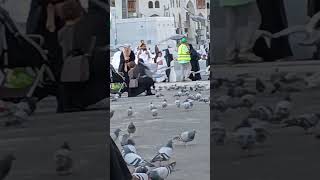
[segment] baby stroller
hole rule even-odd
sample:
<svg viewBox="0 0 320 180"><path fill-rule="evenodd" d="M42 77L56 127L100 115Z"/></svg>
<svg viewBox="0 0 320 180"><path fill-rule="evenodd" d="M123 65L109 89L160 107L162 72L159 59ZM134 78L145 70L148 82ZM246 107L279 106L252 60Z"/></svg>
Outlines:
<svg viewBox="0 0 320 180"><path fill-rule="evenodd" d="M126 87L125 78L117 72L116 71L112 65L110 63L110 93L113 94L119 94L117 95L121 96L123 89Z"/></svg>
<svg viewBox="0 0 320 180"><path fill-rule="evenodd" d="M42 36L38 35L26 35L20 32L16 25L10 17L7 11L0 7L0 99L4 101L8 101L17 103L18 102L25 99L30 99L32 98L37 87L43 88L47 82L55 82L54 76L50 68L46 52L42 47L44 40ZM24 79L21 82L17 83L20 79ZM15 81L15 83L11 82Z"/></svg>

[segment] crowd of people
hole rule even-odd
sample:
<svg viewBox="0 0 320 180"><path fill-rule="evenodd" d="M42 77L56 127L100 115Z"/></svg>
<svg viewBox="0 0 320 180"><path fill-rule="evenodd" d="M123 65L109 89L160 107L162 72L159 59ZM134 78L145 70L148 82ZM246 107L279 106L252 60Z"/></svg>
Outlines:
<svg viewBox="0 0 320 180"><path fill-rule="evenodd" d="M151 90L151 88L155 82L170 82L170 75L172 71L172 61L177 61L181 65L182 69L181 73L182 81L196 81L202 79L200 73L191 73L191 71L195 72L199 72L200 70L199 60L207 60L208 50L205 50L203 45L198 51L193 48L192 44L189 44L187 38L185 37L180 40L176 50L170 46L161 51L157 45L155 45L153 53L150 48L149 49L143 39L138 46L139 47L133 48L127 44L123 46L120 55L120 60L119 64L118 71L124 78L127 86L121 92L128 92L128 97L133 97L138 95L144 92L148 95L154 95Z"/></svg>

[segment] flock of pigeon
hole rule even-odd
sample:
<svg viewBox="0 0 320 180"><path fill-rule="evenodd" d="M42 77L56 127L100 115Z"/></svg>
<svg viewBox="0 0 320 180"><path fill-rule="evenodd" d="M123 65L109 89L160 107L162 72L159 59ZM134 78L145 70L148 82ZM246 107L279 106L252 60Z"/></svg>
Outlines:
<svg viewBox="0 0 320 180"><path fill-rule="evenodd" d="M125 131L118 128L111 133L111 138L116 142L118 141L122 149L121 150L123 158L128 165L129 169L133 169L132 172L133 177L140 180L165 180L171 173L175 171L176 162L172 160L174 153L174 143L180 142L187 146L187 143L195 140L196 130L191 130L183 132L179 135L170 139L166 144L162 146L151 160L147 160L140 155L135 146L136 144L133 138L137 128L132 121L130 122ZM158 108L165 110L170 107L166 98L161 92L165 90L168 91L177 91L174 95L175 102L174 103L177 109L183 109L186 111L191 111L196 101L203 103L208 103L210 98L202 96L201 92L205 90L209 90L209 88L198 84L194 86L180 86L176 85L166 86L159 86L156 90L155 96L158 98L161 104L159 107L152 101L147 108L153 118L159 118ZM131 105L126 112L129 119L133 118L135 115L134 109ZM112 97L112 101L116 101L120 97L116 95ZM114 111L111 111L110 115L113 117ZM184 98L184 100L180 99Z"/></svg>
<svg viewBox="0 0 320 180"><path fill-rule="evenodd" d="M274 127L280 129L285 128L298 127L302 128L305 133L314 135L316 138L320 138L319 130L320 124L319 122L320 118L320 113L309 113L297 115L293 115L292 109L297 103L292 97L296 94L301 93L314 88L319 87L320 83L319 73L301 73L283 72L276 68L271 74L269 79L255 78L246 74L239 75L232 78L216 78L210 81L214 92L211 94L212 100L210 106L213 116L211 128L211 141L217 146L223 146L229 143L238 144L241 152L246 156L255 156L254 150L257 145L265 143L271 135L271 131ZM243 117L233 129L227 129L226 126L228 119L221 117L231 110L247 114ZM274 104L260 102L257 100L269 97L280 100Z"/></svg>

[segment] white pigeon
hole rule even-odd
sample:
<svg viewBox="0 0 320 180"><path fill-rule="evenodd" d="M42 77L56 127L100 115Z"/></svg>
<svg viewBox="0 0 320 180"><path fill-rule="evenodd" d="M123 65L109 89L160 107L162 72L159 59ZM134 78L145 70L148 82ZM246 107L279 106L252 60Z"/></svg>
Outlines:
<svg viewBox="0 0 320 180"><path fill-rule="evenodd" d="M194 140L196 132L196 130L191 130L193 131L187 131L183 132L178 136L173 138L173 140L177 140L185 143L185 144Z"/></svg>
<svg viewBox="0 0 320 180"><path fill-rule="evenodd" d="M135 167L143 166L147 165L151 167L154 167L154 165L150 163L145 160L139 155L133 152L132 153L130 149L124 149L123 153L123 157L125 161L127 164L127 165Z"/></svg>
<svg viewBox="0 0 320 180"><path fill-rule="evenodd" d="M151 163L155 162L159 162L158 161L161 163L163 161L169 161L173 154L173 142L171 139L165 146L160 148L157 154L151 161Z"/></svg>
<svg viewBox="0 0 320 180"><path fill-rule="evenodd" d="M202 97L203 96L199 93L198 93L195 95L196 99L196 100L200 100Z"/></svg>
<svg viewBox="0 0 320 180"><path fill-rule="evenodd" d="M165 98L162 103L162 108L166 108L168 106L167 101Z"/></svg>
<svg viewBox="0 0 320 180"><path fill-rule="evenodd" d="M127 111L128 117L132 117L133 115L133 110L131 106L130 106L128 110Z"/></svg>
<svg viewBox="0 0 320 180"><path fill-rule="evenodd" d="M167 178L173 171L176 164L176 162L173 162L171 163L167 166L163 167L159 167L152 170L148 172L149 177L153 180L163 180Z"/></svg>

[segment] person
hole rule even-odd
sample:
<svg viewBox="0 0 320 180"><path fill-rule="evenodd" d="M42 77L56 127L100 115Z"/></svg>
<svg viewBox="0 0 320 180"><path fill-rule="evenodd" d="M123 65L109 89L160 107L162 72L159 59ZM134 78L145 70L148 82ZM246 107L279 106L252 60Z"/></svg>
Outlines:
<svg viewBox="0 0 320 180"><path fill-rule="evenodd" d="M225 9L226 21L226 45L227 43L226 52L226 60L230 62L236 63L249 62L261 62L262 58L257 56L253 53L252 49L254 45L254 36L259 27L261 23L261 18L260 13L258 9L256 0L220 0L221 6ZM247 18L246 27L244 27L244 33L239 33L240 26L239 23L243 17Z"/></svg>
<svg viewBox="0 0 320 180"><path fill-rule="evenodd" d="M165 54L164 58L165 58L167 66L168 67L170 67L171 63L172 59L173 61L173 56L170 51L171 47L169 46L168 45L167 49L164 50ZM168 82L170 82L170 69L167 69L166 72Z"/></svg>
<svg viewBox="0 0 320 180"><path fill-rule="evenodd" d="M122 51L120 57L120 62L119 66L118 71L119 72L124 75L126 86L127 84L127 88L124 88L123 91L127 91L128 90L129 82L129 78L128 74L129 70L129 63L133 61L135 61L135 56L133 51L131 50L130 45L125 45L125 46Z"/></svg>
<svg viewBox="0 0 320 180"><path fill-rule="evenodd" d="M193 48L192 44L189 44L191 55L191 60L190 62L192 67L191 71L195 72L200 71L199 60L200 58L198 52ZM194 75L192 74L190 74L189 78L193 81L201 80L201 76L200 73L198 73Z"/></svg>
<svg viewBox="0 0 320 180"><path fill-rule="evenodd" d="M267 0L269 1L261 0L256 0L262 17L262 21L260 29L273 33L279 32L288 27L288 22L287 20L285 6L283 0ZM255 54L261 57L266 61L273 61L282 59L286 59L293 56L293 54L289 42L288 36L278 38L271 40L271 46L269 49L263 38L259 38L255 44L253 50Z"/></svg>
<svg viewBox="0 0 320 180"><path fill-rule="evenodd" d="M93 105L107 97L106 89L108 89L108 85L104 83L108 76L105 72L105 68L107 65L105 58L108 52L100 52L100 47L102 47L104 43L102 43L103 36L99 36L102 34L97 33L96 28L100 26L94 22L94 19L105 15L95 12L100 16L93 16L91 11L86 12L82 6L80 0L66 0L65 2L56 6L58 16L64 20L65 24L58 32L58 40L63 52L63 60L65 60L71 55L75 53L78 54L88 54L92 55L89 62L90 76L88 80L84 82L60 82L58 90L61 97L62 107L58 112L62 113L65 112L70 112L88 110L89 105ZM99 42L99 46L97 41L93 42L94 35Z"/></svg>
<svg viewBox="0 0 320 180"><path fill-rule="evenodd" d="M185 37L181 39L181 43L178 48L178 59L177 57L178 63L182 65L182 79L183 81L190 80L189 77L191 69L191 65L190 63L191 59L191 55L189 45L187 42L187 40Z"/></svg>
<svg viewBox="0 0 320 180"><path fill-rule="evenodd" d="M142 59L143 60L145 64L149 64L150 62L151 57L151 53L147 48L146 44L142 43L140 46L140 48L137 55L137 60L140 59Z"/></svg>
<svg viewBox="0 0 320 180"><path fill-rule="evenodd" d="M161 77L156 78L156 81L159 82L164 82L168 79L166 73L166 68L168 68L165 58L163 56L161 51L159 51L157 55L156 63L157 65L157 74Z"/></svg>
<svg viewBox="0 0 320 180"><path fill-rule="evenodd" d="M141 59L138 60L138 65L136 65L136 63L132 61L129 64L130 69L128 73L130 80L137 79L138 79L138 87L130 88L129 87L128 95L129 97L133 97L137 96L145 91L147 96L154 95L151 90L151 86L155 85L153 80L148 72L148 67L143 64L143 60Z"/></svg>

